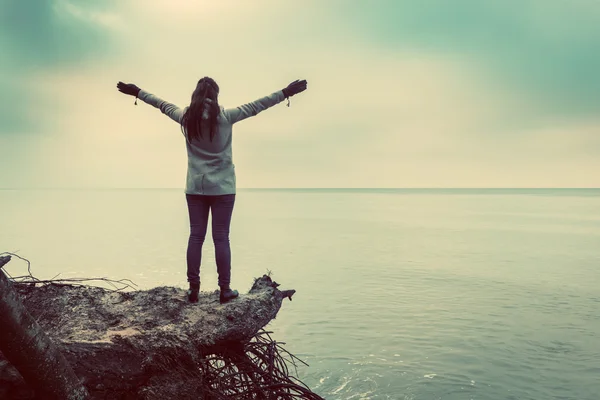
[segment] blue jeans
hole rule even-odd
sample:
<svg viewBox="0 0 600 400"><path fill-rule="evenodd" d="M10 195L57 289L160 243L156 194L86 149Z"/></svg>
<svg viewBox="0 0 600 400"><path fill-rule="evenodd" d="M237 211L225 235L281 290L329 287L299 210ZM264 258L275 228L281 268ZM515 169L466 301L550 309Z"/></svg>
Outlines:
<svg viewBox="0 0 600 400"><path fill-rule="evenodd" d="M231 254L229 238L230 225L235 199L235 194L213 196L205 195L192 195L186 194L190 223L190 234L187 251L187 278L190 283L199 284L202 249L207 230L209 210L212 214L212 234L215 250L219 286L229 286L231 275Z"/></svg>

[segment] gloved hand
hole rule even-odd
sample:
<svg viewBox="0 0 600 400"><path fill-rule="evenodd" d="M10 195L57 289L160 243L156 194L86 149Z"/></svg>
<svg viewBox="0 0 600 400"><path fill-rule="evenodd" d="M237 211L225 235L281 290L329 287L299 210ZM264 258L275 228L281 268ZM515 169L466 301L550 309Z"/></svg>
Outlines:
<svg viewBox="0 0 600 400"><path fill-rule="evenodd" d="M134 84L127 84L120 81L119 81L117 85L118 90L122 93L133 96L137 97L141 89Z"/></svg>
<svg viewBox="0 0 600 400"><path fill-rule="evenodd" d="M283 89L284 97L288 98L305 90L306 90L307 86L307 81L305 80L299 81L301 80L295 80L294 82L290 83L287 87Z"/></svg>

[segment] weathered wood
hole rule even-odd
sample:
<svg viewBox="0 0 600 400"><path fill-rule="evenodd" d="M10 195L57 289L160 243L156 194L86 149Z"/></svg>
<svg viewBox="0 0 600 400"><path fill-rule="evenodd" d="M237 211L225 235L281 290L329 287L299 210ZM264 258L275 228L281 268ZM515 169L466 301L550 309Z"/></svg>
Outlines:
<svg viewBox="0 0 600 400"><path fill-rule="evenodd" d="M76 400L85 399L89 397L87 392L73 371L64 357L27 310L4 272L0 269L0 334L0 350L6 359L16 368L27 383L35 392L37 397L45 399ZM0 257L0 266L4 265L10 260L10 256Z"/></svg>
<svg viewBox="0 0 600 400"><path fill-rule="evenodd" d="M81 379L93 398L137 398L152 399L175 398L202 398L203 377L199 375L198 364L203 356L221 351L224 347L237 346L253 337L276 316L285 298L291 298L295 290L279 291L276 283L266 276L257 279L249 292L226 304L220 304L218 292L200 292L199 303L189 304L184 290L170 287L159 287L146 291L114 292L92 287L61 286L53 284L35 287L31 285L15 285L25 304L47 334L55 340L75 372Z"/></svg>
<svg viewBox="0 0 600 400"><path fill-rule="evenodd" d="M1 268L5 265L11 260L11 256L0 256L0 268Z"/></svg>

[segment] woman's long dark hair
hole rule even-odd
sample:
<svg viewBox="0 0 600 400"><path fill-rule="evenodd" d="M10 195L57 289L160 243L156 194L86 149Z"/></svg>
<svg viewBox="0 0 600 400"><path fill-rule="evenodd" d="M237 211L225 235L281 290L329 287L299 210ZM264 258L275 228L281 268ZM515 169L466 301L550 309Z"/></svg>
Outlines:
<svg viewBox="0 0 600 400"><path fill-rule="evenodd" d="M204 129L209 128L209 137L211 141L217 132L218 126L218 119L220 112L218 101L219 88L216 82L212 78L204 77L198 81L197 86L191 97L191 102L182 119L181 123L182 129L188 141L190 142L196 139L204 137Z"/></svg>

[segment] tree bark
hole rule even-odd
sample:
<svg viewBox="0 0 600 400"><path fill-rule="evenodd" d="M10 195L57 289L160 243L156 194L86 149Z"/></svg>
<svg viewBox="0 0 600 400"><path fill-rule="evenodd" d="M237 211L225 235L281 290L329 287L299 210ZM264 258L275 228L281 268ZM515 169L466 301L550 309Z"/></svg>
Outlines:
<svg viewBox="0 0 600 400"><path fill-rule="evenodd" d="M210 293L200 292L199 303L189 304L184 290L171 287L159 287L147 291L117 292L96 288L52 284L40 286L21 284L14 285L26 306L42 328L56 343L93 398L129 399L202 398L203 378L199 373L198 364L203 357L250 340L277 315L284 298L291 298L295 290L279 291L276 284L267 275L256 280L251 290L226 304L220 304L218 291ZM4 377L0 367L0 385Z"/></svg>
<svg viewBox="0 0 600 400"><path fill-rule="evenodd" d="M0 350L6 359L16 368L27 383L35 392L37 397L47 399L83 400L88 398L88 394L64 357L23 305L17 293L3 271L0 270L0 332ZM10 260L10 256L0 257L0 268Z"/></svg>

